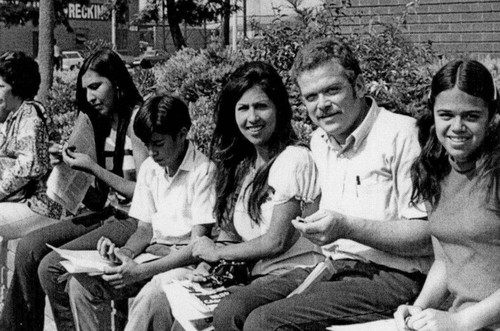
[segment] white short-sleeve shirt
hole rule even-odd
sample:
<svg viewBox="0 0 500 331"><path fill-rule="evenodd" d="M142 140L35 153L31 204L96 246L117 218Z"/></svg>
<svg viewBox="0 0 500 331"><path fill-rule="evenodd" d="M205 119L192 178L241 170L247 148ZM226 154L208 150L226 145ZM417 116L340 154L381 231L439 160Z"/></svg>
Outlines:
<svg viewBox="0 0 500 331"><path fill-rule="evenodd" d="M312 203L320 193L319 184L317 180L317 170L310 152L306 147L288 146L276 159L270 169L268 177L269 193L267 201L261 205L261 222L258 224L251 219L248 210L248 194L245 194L245 190L256 174L256 170L251 170L248 175L244 178L239 196L236 203L233 221L236 232L241 236L244 241L249 241L266 233L269 229L271 223L274 206L284 203L294 198L305 203ZM284 272L298 266L313 266L324 259L319 247L303 237L301 237L288 251L277 257L260 260L253 269L253 275Z"/></svg>
<svg viewBox="0 0 500 331"><path fill-rule="evenodd" d="M348 137L344 146L340 146L320 128L314 132L311 141L311 150L318 169L322 196L319 208L333 210L350 216L382 221L422 218L426 217L424 205L416 207L410 204L412 185L410 169L413 162L420 152L416 127L414 118L396 114L378 106L371 98L371 106L366 117L357 129ZM356 254L373 262L405 271L427 271L429 260L419 258L404 258L377 250L350 240L340 239L334 243L338 251L343 251ZM338 258L344 258L343 254L338 254Z"/></svg>
<svg viewBox="0 0 500 331"><path fill-rule="evenodd" d="M189 240L192 226L198 224L211 224L215 223L213 215L214 198L213 173L214 166L207 157L197 150L193 144L189 142L188 150L177 172L173 177L169 177L165 168L155 163L151 157L146 159L140 168L129 215L141 221L152 224L153 230L153 242L168 244L186 244Z"/></svg>

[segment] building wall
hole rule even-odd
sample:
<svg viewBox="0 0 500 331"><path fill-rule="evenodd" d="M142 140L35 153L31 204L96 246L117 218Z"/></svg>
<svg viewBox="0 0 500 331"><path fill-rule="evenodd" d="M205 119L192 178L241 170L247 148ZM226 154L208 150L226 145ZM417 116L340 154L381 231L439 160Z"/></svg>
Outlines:
<svg viewBox="0 0 500 331"><path fill-rule="evenodd" d="M436 50L441 53L460 53L489 54L496 57L500 56L500 0L420 0L419 5L415 9L415 13L410 13L407 17L407 28L406 32L410 39L417 42L432 42ZM410 0L351 0L351 6L347 11L348 17L341 20L346 34L358 30L373 22L392 23L401 14ZM254 19L263 23L268 23L272 21L273 15L272 7L280 6L286 15L294 15L291 11L286 9L288 5L286 0L247 0L247 11L249 19ZM317 5L318 0L304 0L301 4L305 7ZM340 0L328 0L337 4Z"/></svg>
<svg viewBox="0 0 500 331"><path fill-rule="evenodd" d="M432 42L436 50L441 53L476 54L489 54L496 57L500 56L500 0L479 0L475 1L457 0L420 0L419 5L415 9L415 13L410 13L407 17L407 28L406 32L410 39L417 42ZM370 20L377 22L391 22L403 12L407 0L352 0L352 6L348 11L352 16L348 19L344 19L344 27L349 31L355 31L363 25L369 24Z"/></svg>
<svg viewBox="0 0 500 331"><path fill-rule="evenodd" d="M58 45L62 51L69 50L79 50L84 48L84 43L86 40L101 39L111 42L111 20L107 18L103 18L101 14L104 10L104 0L91 0L87 6L69 2L67 10L68 20L73 30L72 32L67 31L66 27L59 25L54 29L54 35ZM21 50L32 56L36 57L37 53L38 39L38 28L29 23L24 26L16 26L8 28L0 24L0 52L8 50ZM117 46L118 50L134 54L138 54L138 39L136 31L130 31L128 26L122 25L117 28ZM136 12L137 5L129 7ZM136 1L130 1L131 4Z"/></svg>

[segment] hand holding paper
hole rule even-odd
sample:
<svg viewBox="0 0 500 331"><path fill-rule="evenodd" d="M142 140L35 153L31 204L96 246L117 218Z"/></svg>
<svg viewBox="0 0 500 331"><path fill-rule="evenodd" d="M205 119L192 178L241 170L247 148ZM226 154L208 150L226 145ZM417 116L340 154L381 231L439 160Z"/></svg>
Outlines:
<svg viewBox="0 0 500 331"><path fill-rule="evenodd" d="M73 169L83 171L90 174L93 174L93 169L97 164L92 158L92 157L85 153L81 153L77 152L74 146L66 146L63 148L62 157L64 162Z"/></svg>
<svg viewBox="0 0 500 331"><path fill-rule="evenodd" d="M61 150L61 145L55 144L51 147L51 162L56 165L51 172L47 182L47 195L53 200L60 204L71 213L76 214L79 206L83 200L88 189L94 180L93 176L81 171L77 171L71 168L67 163L59 161L61 159L68 158L72 152L67 148ZM89 164L88 158L92 160L97 160L94 137L94 133L92 125L87 115L81 113L75 122L73 131L68 141L67 146L74 146L78 154L85 153L86 156L83 162L78 161L78 164ZM77 161L69 159L71 163Z"/></svg>
<svg viewBox="0 0 500 331"><path fill-rule="evenodd" d="M106 272L113 273L117 265L110 261L103 258L97 250L72 250L57 248L47 244L47 246L51 248L59 254L62 258L67 259L60 262L69 273L78 273L101 274ZM133 261L139 264L154 260L161 257L151 254L145 253L137 256ZM123 254L118 253L118 259L122 258L120 261L126 260Z"/></svg>
<svg viewBox="0 0 500 331"><path fill-rule="evenodd" d="M63 146L59 144L55 143L48 148L49 154L50 164L53 166L55 166L61 163L62 161L62 152Z"/></svg>

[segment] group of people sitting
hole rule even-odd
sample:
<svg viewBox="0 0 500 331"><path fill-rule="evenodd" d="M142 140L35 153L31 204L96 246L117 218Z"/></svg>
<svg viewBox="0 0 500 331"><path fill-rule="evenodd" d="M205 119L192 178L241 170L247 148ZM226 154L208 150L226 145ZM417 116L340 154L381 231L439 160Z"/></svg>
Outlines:
<svg viewBox="0 0 500 331"><path fill-rule="evenodd" d="M214 110L215 125L208 156L199 151L188 137L191 121L187 105L178 97L162 93L143 100L119 56L109 49L98 50L86 59L78 74L76 95L80 116L88 116L94 128L98 161L66 145L49 144L43 105L33 100L40 81L36 63L21 52L9 52L0 56L0 235L5 239L20 238L15 259L15 268L0 321L0 330L43 330L45 295L49 301L58 330L110 330L113 325L111 300L133 298L124 330L179 330L162 285L177 278L203 279L210 266L220 261L245 261L252 265L248 283L229 287L230 295L223 298L214 311L214 330L323 330L327 327L393 318L398 330L500 330L500 141L497 115L499 102L492 74L479 62L468 59L454 60L443 66L432 79L426 112L418 120L386 110L368 95L359 63L349 46L335 39L318 39L300 49L291 71L311 120L317 126L307 147L300 143L293 127L289 96L279 74L269 63L248 61L233 72L217 98ZM96 177L83 202L86 208L81 214L61 219L63 208L46 196L44 189L47 172L61 162ZM60 263L62 258L45 244L75 250L97 249L103 257L116 263L102 274L68 274ZM333 275L314 283L301 294L289 296L327 255L333 258ZM131 139L137 175L136 182L122 177L125 138ZM132 199L128 214L106 203L111 190ZM117 131L112 169L106 169L104 143L111 130ZM145 251L162 257L139 265L132 259ZM451 296L450 308L442 305Z"/></svg>

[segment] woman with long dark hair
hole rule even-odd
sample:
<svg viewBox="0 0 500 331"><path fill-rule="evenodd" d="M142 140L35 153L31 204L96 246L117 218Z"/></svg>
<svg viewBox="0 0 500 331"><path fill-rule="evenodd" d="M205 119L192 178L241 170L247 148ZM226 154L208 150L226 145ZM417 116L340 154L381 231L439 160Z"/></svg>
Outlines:
<svg viewBox="0 0 500 331"><path fill-rule="evenodd" d="M288 94L280 76L271 65L261 62L249 62L239 67L230 77L219 96L215 111L215 127L210 153L216 164L216 200L214 210L216 220L223 232L233 238L238 238L242 242L224 246L218 246L206 236L194 243L193 255L209 262L223 260L243 260L256 263L251 274L254 285L262 279L283 273L297 266L312 266L323 259L320 249L299 234L291 224L291 220L316 210L320 194L316 168L308 149L299 145L291 123L292 115ZM226 304L232 304L230 300L222 300L215 312L215 328L228 331L233 321L225 319Z"/></svg>
<svg viewBox="0 0 500 331"><path fill-rule="evenodd" d="M43 330L45 292L48 296L57 326L60 330L75 329L62 276L66 272L59 263L60 257L49 249L46 244L73 249L95 249L98 239L105 235L121 246L135 230L137 222L111 206L105 206L111 189L128 198L132 197L135 185L134 181L124 178L122 170L126 137L130 137L136 170L147 157L147 149L133 132L131 119L142 103L142 99L119 55L109 49L100 49L91 54L85 61L78 74L76 95L79 111L89 117L94 130L97 156L97 163L88 155L64 146L54 145L49 149L53 165L63 162L75 169L87 172L95 176L95 184L88 191L83 202L92 212L61 221L32 232L22 238L17 247L15 262L15 269L0 322L0 329L17 330ZM105 141L113 128L116 132L115 147L113 159L113 169L106 170Z"/></svg>
<svg viewBox="0 0 500 331"><path fill-rule="evenodd" d="M454 60L442 67L433 78L429 101L429 111L418 122L420 139L423 150L411 169L414 188L412 196L413 202L425 201L428 212L435 256L435 260L420 295L413 304L400 306L395 314L398 330L500 330L500 196L499 192L500 158L500 143L497 119L498 108L498 97L492 76L482 64L473 60ZM454 298L451 308L447 311L438 310L450 293Z"/></svg>

